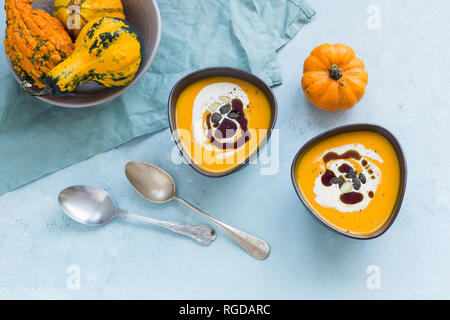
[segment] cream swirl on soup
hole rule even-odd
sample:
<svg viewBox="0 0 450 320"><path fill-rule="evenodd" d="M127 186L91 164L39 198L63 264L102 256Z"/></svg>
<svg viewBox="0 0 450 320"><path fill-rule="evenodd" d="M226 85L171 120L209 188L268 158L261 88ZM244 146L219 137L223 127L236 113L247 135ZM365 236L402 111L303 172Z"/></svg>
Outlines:
<svg viewBox="0 0 450 320"><path fill-rule="evenodd" d="M216 156L221 157L226 157L232 154L246 142L249 138L247 131L247 120L243 111L249 106L249 99L247 95L238 85L227 82L218 82L204 87L195 98L192 113L192 123L194 140L208 150L224 150L225 152Z"/></svg>

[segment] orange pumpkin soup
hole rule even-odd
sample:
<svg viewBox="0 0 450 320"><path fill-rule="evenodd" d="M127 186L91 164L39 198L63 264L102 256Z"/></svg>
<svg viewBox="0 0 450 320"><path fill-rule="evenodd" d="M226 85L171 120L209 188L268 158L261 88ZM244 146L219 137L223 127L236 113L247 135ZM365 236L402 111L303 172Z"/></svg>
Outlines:
<svg viewBox="0 0 450 320"><path fill-rule="evenodd" d="M193 163L209 173L223 173L231 170L243 162L256 151L261 142L266 138L272 123L272 112L270 104L267 98L259 88L247 82L233 78L225 77L213 77L200 80L190 85L179 95L176 105L175 114L176 130L184 149L189 155Z"/></svg>
<svg viewBox="0 0 450 320"><path fill-rule="evenodd" d="M303 197L309 205L321 218L334 227L346 233L362 236L374 233L386 223L394 209L400 186L400 171L399 162L395 151L389 141L380 134L370 131L356 131L336 135L325 139L312 146L298 161L295 169L295 173L297 185Z"/></svg>

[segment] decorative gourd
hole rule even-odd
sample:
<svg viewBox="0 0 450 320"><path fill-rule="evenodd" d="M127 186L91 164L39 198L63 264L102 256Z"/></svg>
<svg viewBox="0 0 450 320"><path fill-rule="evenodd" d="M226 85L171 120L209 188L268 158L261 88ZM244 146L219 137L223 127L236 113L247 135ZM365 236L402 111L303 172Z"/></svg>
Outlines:
<svg viewBox="0 0 450 320"><path fill-rule="evenodd" d="M77 38L83 27L90 21L97 18L106 16L119 18L124 20L125 18L122 1L120 0L55 0L53 13L54 17L58 18L67 29L73 38Z"/></svg>
<svg viewBox="0 0 450 320"><path fill-rule="evenodd" d="M95 82L108 87L120 87L125 86L132 82L140 66L142 58L141 45L138 34L131 25L122 19L107 17L93 19L85 26L76 41L74 52L69 58L49 72L46 81L47 85L42 92L36 95L65 95L71 93L81 84L87 82Z"/></svg>
<svg viewBox="0 0 450 320"><path fill-rule="evenodd" d="M42 10L34 10L30 5L34 0L6 0L5 5L7 22L6 31L6 36L4 40L5 49L12 65L19 76L26 82L28 86L33 86L40 88L44 87L43 81L49 71L64 60L72 53L74 46L70 37L62 25L58 20Z"/></svg>
<svg viewBox="0 0 450 320"><path fill-rule="evenodd" d="M317 107L327 111L345 110L351 108L363 97L368 80L368 76L363 62L355 56L354 50L349 46L342 44L323 44L314 49L304 63L304 72L302 80L302 87L305 94L309 101Z"/></svg>

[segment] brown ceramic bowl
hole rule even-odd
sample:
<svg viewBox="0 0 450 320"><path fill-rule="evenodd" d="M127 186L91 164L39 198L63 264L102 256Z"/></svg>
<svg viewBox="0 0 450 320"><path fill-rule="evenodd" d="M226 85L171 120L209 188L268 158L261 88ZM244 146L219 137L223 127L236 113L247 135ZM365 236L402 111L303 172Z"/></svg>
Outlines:
<svg viewBox="0 0 450 320"><path fill-rule="evenodd" d="M372 239L380 236L388 230L395 220L399 212L405 193L407 178L407 169L405 156L397 139L387 130L379 126L371 124L353 124L339 127L325 132L309 140L297 153L292 163L291 170L291 179L295 190L298 196L306 208L308 209L312 216L325 226L339 234L343 235L350 238L364 240ZM389 219L382 227L372 234L361 236L346 233L332 226L311 208L301 193L297 185L295 174L295 170L299 160L313 145L325 139L339 134L354 131L372 131L381 135L389 141L393 147L398 159L400 168L400 187L395 205Z"/></svg>
<svg viewBox="0 0 450 320"><path fill-rule="evenodd" d="M93 83L82 84L75 92L69 95L60 97L55 96L39 97L39 99L56 106L78 108L91 106L107 102L119 96L130 88L143 76L150 66L156 54L159 45L161 33L161 20L159 11L156 0L122 0L127 21L137 29L141 36L143 43L143 56L141 66L132 83L125 87L117 88L109 88ZM52 15L54 0L35 0L32 6L36 9L42 9ZM12 73L18 82L23 82L12 67L8 58L8 63Z"/></svg>
<svg viewBox="0 0 450 320"><path fill-rule="evenodd" d="M181 153L188 163L198 172L206 176L215 178L225 176L235 172L241 169L248 164L251 159L256 156L261 148L266 144L269 139L276 122L278 109L276 98L269 86L266 85L265 82L253 74L237 69L225 67L215 67L213 68L202 69L187 75L177 82L169 95L168 108L169 123L173 138ZM176 127L176 117L175 110L177 101L179 96L184 89L196 81L211 77L230 77L245 81L252 84L261 90L268 99L272 110L272 124L265 139L260 144L255 152L250 155L241 163L236 167L226 172L220 173L213 173L205 171L193 162L189 154L185 150L178 136L175 131Z"/></svg>

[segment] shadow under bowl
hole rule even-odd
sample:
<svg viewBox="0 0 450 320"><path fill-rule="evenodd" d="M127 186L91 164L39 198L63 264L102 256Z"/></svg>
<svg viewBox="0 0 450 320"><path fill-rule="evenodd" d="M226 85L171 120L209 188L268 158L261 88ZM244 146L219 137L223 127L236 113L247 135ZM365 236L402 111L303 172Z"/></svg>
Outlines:
<svg viewBox="0 0 450 320"><path fill-rule="evenodd" d="M400 144L393 134L386 129L377 125L371 124L355 124L338 127L330 130L316 136L303 145L294 158L291 168L291 177L292 183L297 194L303 204L309 211L311 215L323 225L329 229L337 233L353 239L366 240L372 239L380 236L388 230L394 222L400 210L403 200L405 192L407 179L407 170L406 159ZM337 228L329 223L324 219L311 207L303 196L298 186L296 176L296 169L300 159L304 156L311 147L327 138L344 133L353 132L355 131L369 131L377 133L386 138L393 148L397 156L400 170L400 184L394 208L385 224L374 232L366 235L358 235L345 232Z"/></svg>
<svg viewBox="0 0 450 320"><path fill-rule="evenodd" d="M77 108L93 106L107 102L117 97L125 92L133 86L143 76L150 66L155 56L158 49L161 35L161 21L159 9L156 0L122 0L126 21L136 28L141 36L144 56L143 54L141 65L132 83L124 87L116 88L107 88L95 83L86 83L79 86L74 93L64 96L50 96L36 97L41 100L56 106L65 107ZM53 8L54 0L35 0L32 6L35 9L40 9L52 14ZM16 80L21 84L22 81L15 71L8 58L7 60L11 71Z"/></svg>
<svg viewBox="0 0 450 320"><path fill-rule="evenodd" d="M276 123L278 108L276 99L270 87L262 80L258 77L252 74L242 70L226 67L213 67L199 70L189 74L184 77L175 84L169 96L168 106L169 126L174 140L182 155L193 169L205 176L216 178L226 176L235 172L241 169L248 164L251 159L258 155L260 149L264 147L268 140L270 139L271 133ZM225 172L217 173L210 172L203 169L193 161L191 157L184 147L176 131L176 104L181 93L189 86L197 81L213 77L226 77L238 79L249 83L260 89L267 98L271 108L271 117L272 121L266 137L261 142L256 150L245 159L242 163L230 170Z"/></svg>

